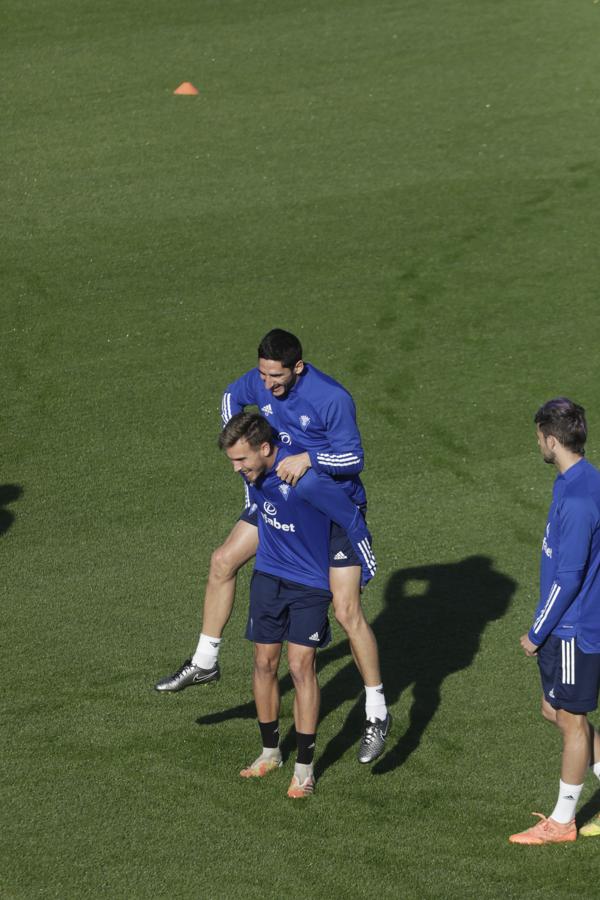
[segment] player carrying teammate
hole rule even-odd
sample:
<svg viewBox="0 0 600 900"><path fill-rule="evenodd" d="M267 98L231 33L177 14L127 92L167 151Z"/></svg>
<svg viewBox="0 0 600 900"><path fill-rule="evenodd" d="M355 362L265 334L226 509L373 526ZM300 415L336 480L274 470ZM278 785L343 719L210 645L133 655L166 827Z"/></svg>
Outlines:
<svg viewBox="0 0 600 900"><path fill-rule="evenodd" d="M345 529L361 565L361 580L363 585L373 577L376 567L364 518L339 485L328 476L310 471L293 487L278 475L278 467L291 454L275 442L271 427L264 417L250 413L238 413L231 418L220 435L219 445L246 481L251 507L257 511L259 540L250 592L250 605L246 637L255 643L253 686L263 748L258 758L240 773L244 777L262 777L283 764L279 744L279 688L277 674L283 641L287 641L289 666L296 693L294 710L298 755L288 797L307 798L314 790L313 764L320 696L316 672L316 648L326 646L331 638L327 614L331 594L329 590L329 540L332 519Z"/></svg>
<svg viewBox="0 0 600 900"><path fill-rule="evenodd" d="M295 487L309 471L330 475L357 508L366 511L366 496L359 474L363 469L364 457L352 397L339 383L303 360L300 340L288 332L275 328L263 338L258 349L258 365L227 387L222 400L222 424L249 405L257 405L290 454L277 463L277 475L288 484ZM358 754L360 762L370 763L383 752L391 721L385 702L376 640L362 610L360 594L361 563L343 528L333 523L330 538L329 581L336 618L347 633L354 658L365 683L365 702L366 723ZM156 685L158 691L178 691L190 685L205 683L219 678L218 656L222 633L233 608L237 572L256 552L258 543L257 514L248 503L245 510L225 541L212 555L204 602L202 630L196 651L173 675L160 680Z"/></svg>

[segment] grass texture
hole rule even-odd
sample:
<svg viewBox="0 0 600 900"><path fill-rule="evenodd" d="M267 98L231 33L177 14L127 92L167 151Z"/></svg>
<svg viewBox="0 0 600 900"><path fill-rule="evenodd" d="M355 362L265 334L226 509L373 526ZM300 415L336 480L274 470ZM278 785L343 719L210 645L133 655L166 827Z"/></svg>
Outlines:
<svg viewBox="0 0 600 900"><path fill-rule="evenodd" d="M589 458L600 462L598 247L600 216L598 3L591 0L302 0L158 0L154 1L5 0L1 71L4 90L2 245L2 470L0 477L3 791L0 896L8 898L439 898L554 898L595 895L598 843L542 848L509 847L507 835L530 824L530 810L551 811L558 784L559 738L539 719L537 671L517 648L535 607L538 555L553 476L537 456L531 418L541 401L565 393L587 406L591 431ZM355 395L367 455L366 482L379 571L364 600L380 644L386 689L396 721L390 751L371 769L354 760L362 721L361 685L342 632L320 658L324 713L318 741L319 791L309 803L294 805L284 798L292 762L263 784L241 782L237 774L259 745L250 690L251 649L243 639L249 572L240 575L237 605L224 642L222 683L164 698L150 688L196 646L203 583L211 550L227 533L242 504L239 484L216 449L220 392L231 379L254 364L259 337L274 325L300 334L309 360L341 380ZM582 821L600 808L591 780L583 795ZM292 723L292 701L284 666L283 733ZM177 84L190 80L200 89L198 97L173 97Z"/></svg>

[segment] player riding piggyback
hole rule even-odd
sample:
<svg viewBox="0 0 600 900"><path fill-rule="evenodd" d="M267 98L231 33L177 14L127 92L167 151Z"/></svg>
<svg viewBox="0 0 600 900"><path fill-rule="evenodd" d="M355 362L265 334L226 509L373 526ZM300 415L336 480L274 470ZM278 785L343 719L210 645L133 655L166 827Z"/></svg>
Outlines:
<svg viewBox="0 0 600 900"><path fill-rule="evenodd" d="M245 508L223 543L212 553L204 600L202 627L196 651L173 675L161 679L155 686L159 692L176 692L194 684L205 684L220 678L219 656L223 632L233 609L237 571L259 551L258 512L274 532L294 536L297 525L280 517L286 487L295 488L306 480L305 491L318 479L328 479L352 504L355 516L366 516L366 495L360 477L364 464L364 453L356 420L355 404L350 394L339 382L303 360L301 343L296 336L281 329L273 329L264 336L258 347L258 365L227 386L221 401L222 425L226 426L233 416L254 405L276 434L280 447L274 473L281 483L278 488L277 502L269 501L278 511L278 515L251 502L247 484ZM377 643L361 606L361 585L364 581L364 562L351 539L347 523L340 524L338 515L330 511L329 560L329 585L336 619L348 636L353 656L365 686L365 726L358 756L359 762L370 763L382 753L391 724L382 684Z"/></svg>
<svg viewBox="0 0 600 900"><path fill-rule="evenodd" d="M227 387L223 396L221 409L223 425L235 414L244 410L246 406L256 405L278 435L280 443L293 454L306 453L312 470L317 473L326 473L341 482L350 499L359 507L366 503L366 494L359 475L364 465L364 454L356 421L356 411L352 397L342 385L310 364L303 361L292 369L294 378L293 385L283 385L278 393L276 382L277 376L253 368ZM271 365L271 370L277 372L280 367Z"/></svg>

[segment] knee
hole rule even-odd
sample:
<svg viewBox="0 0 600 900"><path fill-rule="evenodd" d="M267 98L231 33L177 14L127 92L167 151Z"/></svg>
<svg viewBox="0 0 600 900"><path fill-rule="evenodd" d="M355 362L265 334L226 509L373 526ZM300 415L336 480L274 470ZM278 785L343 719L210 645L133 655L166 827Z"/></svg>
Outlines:
<svg viewBox="0 0 600 900"><path fill-rule="evenodd" d="M589 726L586 715L580 714L575 714L563 709L556 710L556 723L562 733L575 736L578 733L587 740L589 736Z"/></svg>
<svg viewBox="0 0 600 900"><path fill-rule="evenodd" d="M351 636L359 631L365 621L361 605L359 599L342 595L334 596L334 612L336 620L348 635Z"/></svg>
<svg viewBox="0 0 600 900"><path fill-rule="evenodd" d="M261 678L273 678L277 676L278 663L277 659L265 654L256 654L254 662L254 670L256 675Z"/></svg>
<svg viewBox="0 0 600 900"><path fill-rule="evenodd" d="M226 545L222 545L212 553L210 565L210 577L220 581L225 581L235 576L239 568L238 562L231 551Z"/></svg>
<svg viewBox="0 0 600 900"><path fill-rule="evenodd" d="M301 688L307 684L315 678L314 659L292 659L288 660L290 673L293 681L296 688Z"/></svg>
<svg viewBox="0 0 600 900"><path fill-rule="evenodd" d="M557 724L557 711L543 698L541 706L541 713L543 718L547 721L555 725Z"/></svg>

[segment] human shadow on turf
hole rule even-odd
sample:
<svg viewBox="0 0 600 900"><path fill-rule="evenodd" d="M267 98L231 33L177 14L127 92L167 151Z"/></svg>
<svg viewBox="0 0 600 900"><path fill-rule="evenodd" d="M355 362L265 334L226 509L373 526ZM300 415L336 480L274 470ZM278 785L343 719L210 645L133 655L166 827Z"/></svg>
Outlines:
<svg viewBox="0 0 600 900"><path fill-rule="evenodd" d="M442 684L449 675L469 667L477 654L486 625L506 614L517 585L513 579L494 569L492 559L484 556L472 556L457 563L435 564L398 570L390 578L386 586L384 608L372 624L379 648L387 706L394 706L404 691L412 685L412 698L408 727L372 769L374 775L384 774L401 766L418 747L425 731L440 706ZM342 702L358 697L340 732L327 744L316 765L317 774L321 774L354 744L364 721L364 696L355 666L353 661L339 671L323 688L321 720ZM397 733L397 725L392 731L392 741Z"/></svg>
<svg viewBox="0 0 600 900"><path fill-rule="evenodd" d="M20 485L10 484L0 485L0 536L7 532L13 523L15 518L14 513L10 510L5 508L8 504L12 504L22 496L23 490Z"/></svg>
<svg viewBox="0 0 600 900"><path fill-rule="evenodd" d="M391 771L404 763L417 748L426 729L439 707L441 687L447 676L470 666L479 648L482 635L488 623L505 615L517 585L514 580L495 570L491 558L474 555L458 563L436 564L399 570L391 576L386 587L384 608L372 623L380 652L386 699L390 706L397 702L405 689L413 685L413 697L408 728L371 771L378 775ZM351 658L322 688L320 722L344 703L354 700L354 704L341 729L328 743L317 759L315 771L318 777L356 743L364 725L364 692L361 680L351 656L349 642L345 640L317 654L319 673L333 663L345 658ZM234 718L256 718L255 706L252 701L229 709L200 717L196 722L200 725L216 724ZM285 758L293 749L295 732L291 729L282 742L282 752ZM294 688L288 672L280 681L281 696Z"/></svg>

